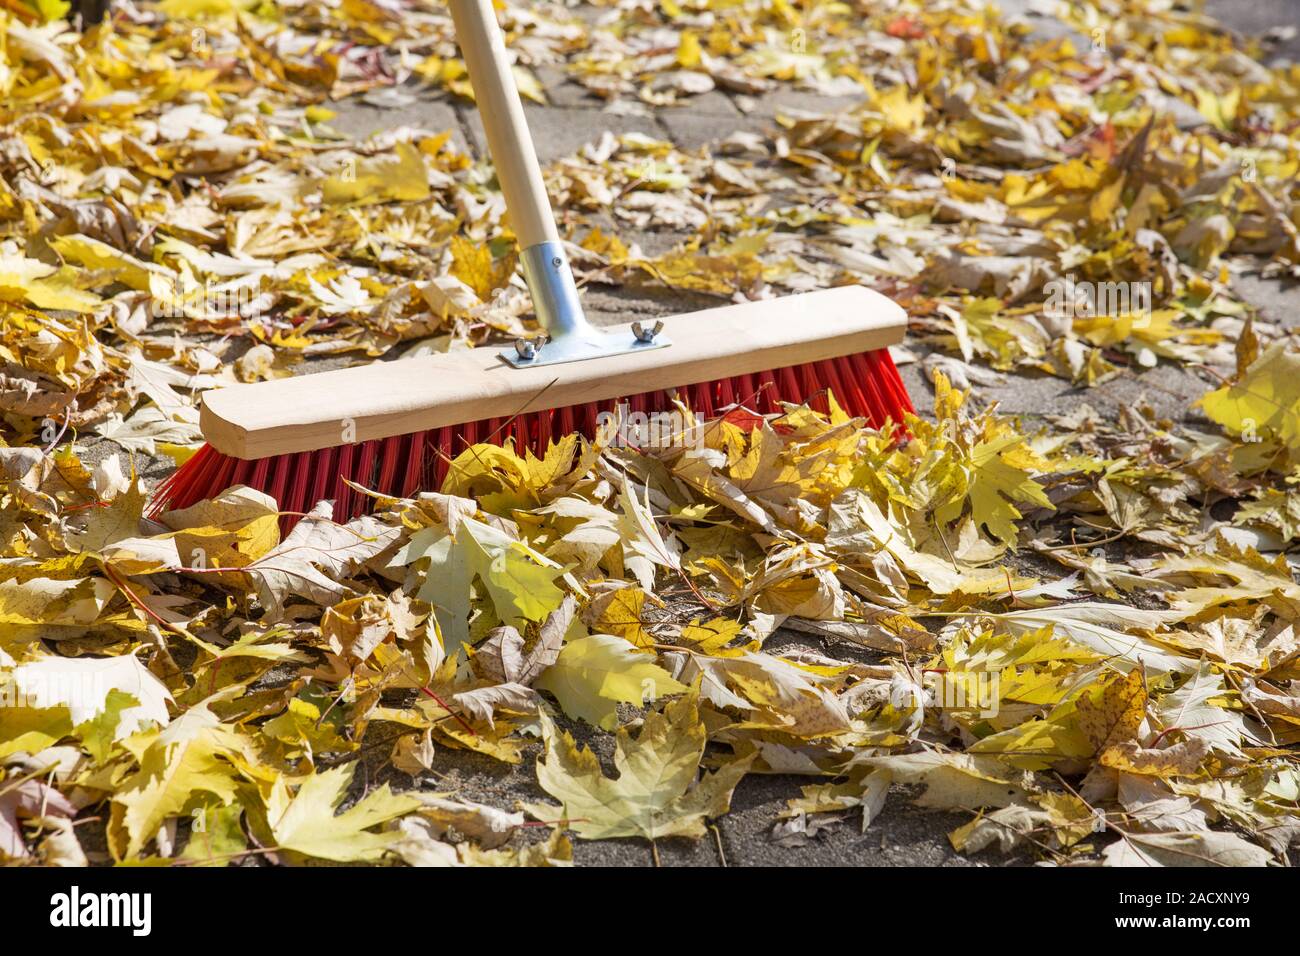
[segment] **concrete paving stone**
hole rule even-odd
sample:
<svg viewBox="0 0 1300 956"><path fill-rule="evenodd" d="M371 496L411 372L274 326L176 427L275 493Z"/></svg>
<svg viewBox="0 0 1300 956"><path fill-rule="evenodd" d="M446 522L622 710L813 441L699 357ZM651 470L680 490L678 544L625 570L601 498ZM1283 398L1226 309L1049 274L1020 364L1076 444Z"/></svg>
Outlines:
<svg viewBox="0 0 1300 956"><path fill-rule="evenodd" d="M592 109L542 107L527 102L523 108L540 161L546 163L574 153L587 143L599 140L605 130L620 135L636 132L661 139L668 139L667 131L652 117L625 116ZM473 108L457 106L458 111L475 153L481 157L487 156L486 142L480 117Z"/></svg>
<svg viewBox="0 0 1300 956"><path fill-rule="evenodd" d="M695 236L695 233L686 230L678 231L668 228L657 228L653 224L647 229L632 229L625 223L608 213L602 212L597 214L586 214L582 220L582 226L574 232L580 238L597 229L608 235L615 235L630 248L634 245L638 246L643 256L658 256L666 253Z"/></svg>
<svg viewBox="0 0 1300 956"><path fill-rule="evenodd" d="M1294 280L1266 279L1256 274L1235 275L1232 281L1233 290L1245 301L1256 307L1264 320L1277 323L1287 329L1300 329L1300 282Z"/></svg>
<svg viewBox="0 0 1300 956"><path fill-rule="evenodd" d="M544 88L551 106L565 108L599 109L606 101L570 78L562 67L550 65L538 66L534 71Z"/></svg>
<svg viewBox="0 0 1300 956"><path fill-rule="evenodd" d="M395 108L379 108L352 97L328 104L337 114L328 124L340 132L358 139L364 139L376 133L402 126L408 126L439 133L448 129L452 130L452 140L459 150L468 151L469 143L462 128L455 108L444 98L421 97L408 105Z"/></svg>
<svg viewBox="0 0 1300 956"><path fill-rule="evenodd" d="M1252 0L1248 3L1241 0L1206 0L1204 9L1206 14L1219 20L1238 33L1249 36L1259 35L1278 27L1295 27L1300 24L1300 13L1294 0ZM1280 42L1267 44L1263 51L1265 62L1271 65L1300 61L1300 30Z"/></svg>
<svg viewBox="0 0 1300 956"><path fill-rule="evenodd" d="M772 128L772 120L742 116L732 117L704 116L682 111L659 112L658 118L667 130L674 144L681 150L694 150L725 139L738 131L761 133Z"/></svg>
<svg viewBox="0 0 1300 956"><path fill-rule="evenodd" d="M933 420L933 389L920 361L904 363L897 366L900 376L918 414Z"/></svg>
<svg viewBox="0 0 1300 956"><path fill-rule="evenodd" d="M751 97L752 107L748 112L748 117L756 119L773 119L778 113L793 110L823 114L840 112L850 110L864 101L867 96L824 96L813 92L787 88L781 88L757 97Z"/></svg>
<svg viewBox="0 0 1300 956"><path fill-rule="evenodd" d="M970 820L968 815L923 811L909 805L910 794L907 788L893 787L884 808L865 833L861 831L861 816L855 811L799 847L785 847L771 841L772 830L789 799L801 796L801 787L827 781L783 775L751 775L743 779L733 796L730 812L717 821L728 865L754 866L980 866L999 858L980 854L971 859L954 853L946 834Z"/></svg>
<svg viewBox="0 0 1300 956"><path fill-rule="evenodd" d="M75 451L85 467L92 470L107 459L117 457L123 473L128 475L134 473L144 480L148 488L175 471L176 461L169 456L160 453L151 455L143 451L128 450L111 439L101 439L92 437L78 444Z"/></svg>
<svg viewBox="0 0 1300 956"><path fill-rule="evenodd" d="M731 97L722 91L716 89L709 92L682 99L679 103L662 108L661 115L673 115L684 112L696 115L719 117L737 118L742 115Z"/></svg>
<svg viewBox="0 0 1300 956"><path fill-rule="evenodd" d="M718 91L713 91L675 106L661 108L655 115L667 129L674 143L681 149L691 150L725 139L737 131L760 133L775 126L772 118L756 115L745 115L738 110L730 97Z"/></svg>
<svg viewBox="0 0 1300 956"><path fill-rule="evenodd" d="M592 284L584 288L582 294L584 309L592 324L605 325L625 323L639 319L663 318L728 305L728 301L716 297L670 289L618 287ZM666 334L671 334L671 329L665 329Z"/></svg>

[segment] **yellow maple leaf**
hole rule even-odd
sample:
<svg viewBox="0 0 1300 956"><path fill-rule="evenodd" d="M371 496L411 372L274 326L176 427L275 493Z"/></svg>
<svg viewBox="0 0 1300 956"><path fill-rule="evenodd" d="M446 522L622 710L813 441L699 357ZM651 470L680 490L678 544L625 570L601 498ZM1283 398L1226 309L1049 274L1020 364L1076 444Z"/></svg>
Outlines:
<svg viewBox="0 0 1300 956"><path fill-rule="evenodd" d="M877 107L884 116L888 128L904 133L910 133L920 128L924 122L926 109L924 95L911 96L905 84L898 84L877 99Z"/></svg>
<svg viewBox="0 0 1300 956"><path fill-rule="evenodd" d="M589 749L579 749L569 733L558 730L549 718L542 716L545 758L537 764L538 781L544 791L562 803L560 807L537 804L524 805L526 810L540 821L563 820L580 838L597 839L639 836L650 840L670 836L698 837L705 834L705 819L726 813L733 788L751 764L753 756L728 763L713 774L696 781L708 734L699 714L697 700L692 694L647 715L637 739L621 728L616 737L614 763L619 775L612 779L604 775L599 761Z"/></svg>
<svg viewBox="0 0 1300 956"><path fill-rule="evenodd" d="M740 633L743 628L740 622L732 619L718 617L702 622L697 617L681 629L681 638L695 645L701 652L711 655L725 653L724 648Z"/></svg>
<svg viewBox="0 0 1300 956"><path fill-rule="evenodd" d="M399 142L394 146L392 155L382 155L348 161L340 172L326 179L322 185L322 197L326 203L362 205L394 201L416 201L428 198L430 191L424 160L420 152L412 144Z"/></svg>
<svg viewBox="0 0 1300 956"><path fill-rule="evenodd" d="M680 37L677 53L677 63L683 69L689 70L698 68L701 62L701 46L697 36L693 31L685 30Z"/></svg>
<svg viewBox="0 0 1300 956"><path fill-rule="evenodd" d="M473 242L464 236L456 235L451 240L452 265L451 273L475 291L481 300L486 301L490 299L494 290L504 285L513 273L515 262L512 256L494 262L488 245Z"/></svg>
<svg viewBox="0 0 1300 956"><path fill-rule="evenodd" d="M1111 749L1133 741L1145 716L1147 693L1143 667L1139 665L1132 668L1126 677L1110 681L1099 693L1085 693L1077 699L1078 725L1098 754L1104 754Z"/></svg>
<svg viewBox="0 0 1300 956"><path fill-rule="evenodd" d="M72 269L60 269L20 255L0 255L0 299L16 302L25 301L36 307L85 313L93 310L101 301L98 297L77 287L73 282Z"/></svg>
<svg viewBox="0 0 1300 956"><path fill-rule="evenodd" d="M1207 393L1198 401L1208 417L1249 443L1260 442L1281 445L1294 462L1300 462L1300 372L1300 353L1282 341L1271 346L1251 364L1237 381ZM1281 463L1277 470L1287 470Z"/></svg>
<svg viewBox="0 0 1300 956"><path fill-rule="evenodd" d="M612 730L617 724L617 702L638 704L667 695L685 693L688 689L653 662L653 656L642 653L622 638L606 634L595 634L567 643L556 661L534 683L535 688L553 693L569 716L585 720L606 730Z"/></svg>
<svg viewBox="0 0 1300 956"><path fill-rule="evenodd" d="M657 642L648 630L644 616L644 609L647 599L658 600L640 588L635 586L620 588L597 596L592 602L588 610L588 621L596 631L617 635L637 647L644 648L651 647Z"/></svg>

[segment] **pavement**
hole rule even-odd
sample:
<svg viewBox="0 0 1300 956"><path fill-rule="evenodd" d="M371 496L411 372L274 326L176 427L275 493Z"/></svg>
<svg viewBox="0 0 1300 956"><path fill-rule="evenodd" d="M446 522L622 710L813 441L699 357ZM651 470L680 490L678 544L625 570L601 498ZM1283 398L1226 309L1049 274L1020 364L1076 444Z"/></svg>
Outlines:
<svg viewBox="0 0 1300 956"><path fill-rule="evenodd" d="M712 836L698 841L668 840L658 846L663 865L824 865L973 866L1028 863L1024 857L1003 858L989 852L969 859L953 852L946 834L970 819L964 815L917 810L898 788L865 834L856 815L820 832L800 847L773 842L772 828L785 804L808 781L789 776L750 776L737 787L731 812L719 820ZM645 115L618 115L555 69L538 72L551 105L526 104L525 111L543 164L574 152L605 133L638 132L670 141L683 150L703 149L738 130L767 130L778 111L792 109L832 112L853 106L853 98L826 98L788 89L744 102L717 90L681 106L646 110ZM1211 383L1193 371L1165 364L1123 375L1099 389L1083 389L1057 378L1016 376L1000 386L982 386L976 393L981 400L998 400L1001 410L1027 417L1067 414L1086 402L1108 419L1144 399L1164 417L1190 425L1201 421L1190 405ZM387 763L389 747L382 742L362 754L371 785L387 779L399 790L416 786L512 809L517 800L547 800L536 784L533 766L538 746L530 747L522 764L513 767L469 752L444 750L438 756L438 774L413 781ZM335 104L334 128L359 138L400 124L451 133L455 142L481 159L487 156L482 127L473 108L445 97L415 91L415 101L384 109L354 99ZM585 300L589 315L597 324L666 315L717 305L717 300L665 290L602 288L587 289ZM1255 36L1277 28L1300 26L1299 0L1207 0L1204 11L1241 36ZM1236 290L1267 317L1291 326L1300 325L1300 284L1284 284L1247 274L1234 277ZM652 852L643 840L575 842L575 859L582 865L650 865ZM1037 0L1002 0L997 5L1008 15L1024 17L1038 36L1053 37L1072 32L1057 20L1035 14ZM621 234L651 253L668 249L687 236L655 228ZM918 408L927 406L933 391L918 362L900 369ZM1265 62L1300 58L1300 40L1293 36L1265 46ZM612 736L587 734L586 739L611 772ZM824 651L822 643L802 635L782 634L773 639ZM836 656L872 660L868 652L841 643L833 649ZM596 15L596 8L578 6L575 12ZM581 741L583 727L569 725Z"/></svg>

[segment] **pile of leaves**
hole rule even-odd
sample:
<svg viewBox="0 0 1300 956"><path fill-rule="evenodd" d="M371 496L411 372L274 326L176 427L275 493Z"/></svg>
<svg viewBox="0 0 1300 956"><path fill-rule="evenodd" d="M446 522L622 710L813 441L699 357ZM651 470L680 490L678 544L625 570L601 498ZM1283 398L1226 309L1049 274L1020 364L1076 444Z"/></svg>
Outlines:
<svg viewBox="0 0 1300 956"><path fill-rule="evenodd" d="M460 450L442 487L338 525L324 503L288 531L271 498L241 486L156 521L145 517L149 482L197 449L197 400L205 389L392 353L459 348L533 327L492 169L457 150L450 131L396 127L359 143L331 129L332 99L470 94L445 9L426 3L163 0L78 32L51 3L0 16L0 757L0 858L25 862L565 864L575 839L702 837L748 774L798 775L806 785L773 823L775 839L795 844L833 826L869 827L889 798L966 814L949 841L963 854L994 848L1060 864L1284 864L1300 829L1297 545L1300 537L1300 347L1287 331L1252 317L1228 281L1243 255L1269 274L1296 272L1297 72L1264 68L1200 18L1136 0L1060 5L1073 34L1042 42L990 10L963 3L610 3L588 19L544 4L502 10L525 94L544 102L538 71L557 70L627 115L728 90L743 108L777 87L860 101L830 116L783 109L768 134L738 133L695 153L642 135L606 136L546 170L585 282L749 299L855 281L879 287L906 306L934 388L933 408L884 434L842 414L792 407L763 421L746 412L694 424L698 441L638 450L608 434L566 437L540 458L484 443ZM1173 423L1139 402L1108 421L1087 406L1027 425L978 401L979 385L1033 372L1091 386L1160 363L1206 379L1197 417ZM536 798L490 806L439 786L460 752L535 769ZM1151 308L1106 314L1055 310L1050 282L1149 282ZM614 237L619 228L662 231L669 251L650 253ZM614 738L612 764L574 740Z"/></svg>

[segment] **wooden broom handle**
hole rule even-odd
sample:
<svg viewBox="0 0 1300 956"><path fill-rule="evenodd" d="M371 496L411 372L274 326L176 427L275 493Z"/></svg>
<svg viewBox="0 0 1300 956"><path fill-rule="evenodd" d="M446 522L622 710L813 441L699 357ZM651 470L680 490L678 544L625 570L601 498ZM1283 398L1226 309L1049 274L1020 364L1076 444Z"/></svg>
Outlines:
<svg viewBox="0 0 1300 956"><path fill-rule="evenodd" d="M503 38L491 0L448 0L459 44L467 69L509 215L521 249L559 239L541 171L508 59Z"/></svg>

